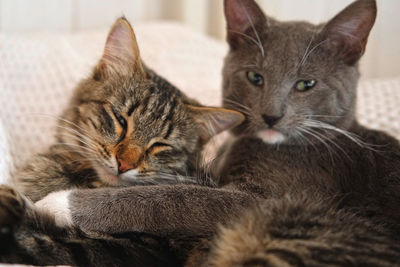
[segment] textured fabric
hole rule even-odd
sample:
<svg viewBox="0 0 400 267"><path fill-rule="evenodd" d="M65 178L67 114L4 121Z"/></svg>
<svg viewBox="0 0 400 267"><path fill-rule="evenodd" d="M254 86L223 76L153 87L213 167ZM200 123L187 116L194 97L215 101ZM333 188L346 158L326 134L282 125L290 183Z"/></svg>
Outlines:
<svg viewBox="0 0 400 267"><path fill-rule="evenodd" d="M11 162L18 166L34 153L39 152L54 141L53 136L57 117L65 106L74 87L80 79L88 75L102 53L108 30L73 34L44 34L0 35L0 182L4 180L12 166ZM173 23L151 23L153 24L134 25L143 60L149 65L192 97L207 105L219 105L221 101L220 93L221 83L221 70L224 56L227 48L224 43L211 39ZM361 82L359 89L358 114L361 122L371 127L384 130L400 138L400 78L386 81Z"/></svg>
<svg viewBox="0 0 400 267"><path fill-rule="evenodd" d="M357 112L357 116L360 122L361 123L371 128L382 130L400 139L400 77L396 79L384 80L363 81L359 84L358 93Z"/></svg>

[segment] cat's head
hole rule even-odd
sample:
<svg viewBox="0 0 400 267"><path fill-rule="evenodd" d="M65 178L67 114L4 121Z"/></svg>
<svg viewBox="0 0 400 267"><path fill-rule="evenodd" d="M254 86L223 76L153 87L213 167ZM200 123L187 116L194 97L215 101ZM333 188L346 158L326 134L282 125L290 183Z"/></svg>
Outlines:
<svg viewBox="0 0 400 267"><path fill-rule="evenodd" d="M234 133L252 135L260 138L267 144L300 144L333 137L342 130L348 129L354 122L356 91L359 75L357 63L364 52L369 33L374 23L376 15L376 0L359 0L354 2L325 24L315 25L305 22L280 22L265 15L254 0L225 0L225 13L227 21L227 39L231 49L225 59L223 93L223 106L244 112L246 118L243 124L235 128Z"/></svg>
<svg viewBox="0 0 400 267"><path fill-rule="evenodd" d="M238 112L220 108L202 107L195 101L190 99L166 81L142 65L139 50L133 30L126 19L121 18L113 26L108 36L104 52L91 77L82 81L76 90L70 105L60 122L62 128L58 134L60 141L81 155L90 167L94 168L103 182L110 184L117 184L157 175L192 175L200 159L200 153L203 146L212 136L242 122L243 116Z"/></svg>

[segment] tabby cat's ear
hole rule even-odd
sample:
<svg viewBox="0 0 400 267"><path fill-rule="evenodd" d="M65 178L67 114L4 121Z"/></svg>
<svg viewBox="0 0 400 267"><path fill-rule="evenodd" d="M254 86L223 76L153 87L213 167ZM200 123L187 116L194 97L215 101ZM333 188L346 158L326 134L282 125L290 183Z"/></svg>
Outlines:
<svg viewBox="0 0 400 267"><path fill-rule="evenodd" d="M357 0L343 10L326 24L321 33L321 40L324 46L334 53L347 64L351 65L357 62L364 52L369 34L374 24L376 17L377 9L375 0Z"/></svg>
<svg viewBox="0 0 400 267"><path fill-rule="evenodd" d="M245 118L240 112L235 111L223 108L201 107L186 105L188 109L190 115L192 116L199 126L200 136L204 143L208 141L212 137L217 134L221 132L232 128L242 123Z"/></svg>
<svg viewBox="0 0 400 267"><path fill-rule="evenodd" d="M259 37L257 31L261 30L267 26L267 18L263 12L254 0L224 0L224 7L225 15L227 23L227 40L231 47L235 48L243 41L249 41L249 39L257 40Z"/></svg>
<svg viewBox="0 0 400 267"><path fill-rule="evenodd" d="M145 77L145 73L142 64L138 46L134 32L129 22L124 18L119 18L112 27L108 35L103 55L95 69L94 74L95 79L101 80L116 74L130 74L134 72L141 77Z"/></svg>

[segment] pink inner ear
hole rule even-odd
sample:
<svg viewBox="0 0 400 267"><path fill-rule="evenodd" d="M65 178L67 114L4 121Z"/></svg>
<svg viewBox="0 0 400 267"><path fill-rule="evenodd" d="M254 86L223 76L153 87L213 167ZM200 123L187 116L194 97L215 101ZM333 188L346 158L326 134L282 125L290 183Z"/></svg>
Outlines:
<svg viewBox="0 0 400 267"><path fill-rule="evenodd" d="M261 20L265 20L265 16L262 11L254 0L225 0L224 4L225 8L225 14L228 26L228 30L237 31L235 32L245 33L252 23L257 25Z"/></svg>
<svg viewBox="0 0 400 267"><path fill-rule="evenodd" d="M226 19L227 19L228 29L240 32L244 32L248 26L248 20L246 16L243 16L244 14L243 10L244 8L243 4L241 4L237 1L226 1L225 9Z"/></svg>
<svg viewBox="0 0 400 267"><path fill-rule="evenodd" d="M117 25L117 27L113 29L113 30L108 37L106 45L106 48L104 56L105 57L108 59L112 59L113 58L112 55L114 52L114 50L119 48L123 46L121 41L119 40L124 37L124 30L122 27L118 27Z"/></svg>
<svg viewBox="0 0 400 267"><path fill-rule="evenodd" d="M236 126L242 122L244 118L240 113L232 112L222 112L220 113L216 113L211 116L209 120L210 120L212 127L211 131L213 135L217 134L221 132Z"/></svg>
<svg viewBox="0 0 400 267"><path fill-rule="evenodd" d="M110 61L127 60L134 60L135 56L134 45L134 37L132 32L129 27L129 25L122 22L114 26L108 37L103 58Z"/></svg>
<svg viewBox="0 0 400 267"><path fill-rule="evenodd" d="M323 31L325 37L329 40L328 44L334 49L339 49L336 51L346 63L351 64L355 63L362 55L365 49L365 48L369 34L374 24L376 16L376 5L374 0L361 0L354 2L337 15L332 20L328 22Z"/></svg>
<svg viewBox="0 0 400 267"><path fill-rule="evenodd" d="M143 77L145 77L145 73L141 62L139 50L134 32L128 21L123 18L119 18L114 24L107 38L107 39L103 55L94 72L95 79L103 79L115 74L122 75L126 75L134 73Z"/></svg>

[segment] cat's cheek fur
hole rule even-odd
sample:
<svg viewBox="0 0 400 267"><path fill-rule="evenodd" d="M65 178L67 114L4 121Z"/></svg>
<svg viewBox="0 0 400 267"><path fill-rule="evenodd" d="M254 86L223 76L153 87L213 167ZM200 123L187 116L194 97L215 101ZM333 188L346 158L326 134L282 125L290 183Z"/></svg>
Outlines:
<svg viewBox="0 0 400 267"><path fill-rule="evenodd" d="M73 190L67 190L65 191L60 191L52 193L48 195L44 198L35 203L36 208L39 212L43 212L48 213L54 216L55 222L57 226L62 227L72 226L73 224L72 218L71 211L69 207L69 196Z"/></svg>

